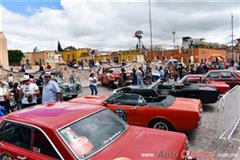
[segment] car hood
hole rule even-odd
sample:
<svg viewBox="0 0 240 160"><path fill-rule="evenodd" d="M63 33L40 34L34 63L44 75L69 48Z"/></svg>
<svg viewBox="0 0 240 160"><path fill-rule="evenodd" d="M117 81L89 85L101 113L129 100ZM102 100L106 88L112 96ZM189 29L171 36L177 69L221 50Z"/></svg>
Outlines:
<svg viewBox="0 0 240 160"><path fill-rule="evenodd" d="M128 130L109 146L94 156L92 159L106 159L106 154L108 158L109 159L126 158L131 159L129 160L141 159L145 159L150 157L143 157L147 155L144 154L154 154L154 157L149 158L151 159L162 160L167 158L162 157L156 157L162 153L175 153L179 156L181 156L181 152L185 149L186 139L187 139L185 135L181 133L166 131L162 131L153 129L131 126L129 126ZM178 158L173 156L172 158L168 158L170 160L175 160Z"/></svg>
<svg viewBox="0 0 240 160"><path fill-rule="evenodd" d="M229 87L229 85L224 82L211 82L211 85L215 87L215 86L218 87Z"/></svg>
<svg viewBox="0 0 240 160"><path fill-rule="evenodd" d="M196 112L201 112L202 108L202 105L201 100L197 99L183 98L176 98L175 102L170 106L170 109L177 110L187 111Z"/></svg>

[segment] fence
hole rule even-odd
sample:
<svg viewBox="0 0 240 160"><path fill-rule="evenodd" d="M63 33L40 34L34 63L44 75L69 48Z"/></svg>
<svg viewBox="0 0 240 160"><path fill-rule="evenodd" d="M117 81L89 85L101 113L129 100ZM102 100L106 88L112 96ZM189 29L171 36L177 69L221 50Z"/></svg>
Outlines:
<svg viewBox="0 0 240 160"><path fill-rule="evenodd" d="M223 139L229 141L235 140L240 141L240 139L237 139L232 137L235 131L239 126L240 118L240 87L238 86L236 86L233 88L222 97L219 102L218 111L218 131L219 139Z"/></svg>

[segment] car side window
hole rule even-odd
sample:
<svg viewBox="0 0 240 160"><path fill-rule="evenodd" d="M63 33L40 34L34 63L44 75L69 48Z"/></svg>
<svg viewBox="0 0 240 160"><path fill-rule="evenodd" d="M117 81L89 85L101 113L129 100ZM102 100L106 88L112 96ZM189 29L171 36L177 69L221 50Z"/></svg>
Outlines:
<svg viewBox="0 0 240 160"><path fill-rule="evenodd" d="M234 75L230 72L221 72L221 78L235 78Z"/></svg>
<svg viewBox="0 0 240 160"><path fill-rule="evenodd" d="M3 126L0 131L0 141L8 142L9 143L13 145L17 146L30 150L31 148L31 141L32 129L29 127L19 124L8 122L6 122Z"/></svg>
<svg viewBox="0 0 240 160"><path fill-rule="evenodd" d="M208 77L213 78L219 78L219 73L217 72L211 72L208 76Z"/></svg>
<svg viewBox="0 0 240 160"><path fill-rule="evenodd" d="M206 77L201 77L201 83L205 83L203 84L208 83L209 83Z"/></svg>
<svg viewBox="0 0 240 160"><path fill-rule="evenodd" d="M43 133L37 129L34 129L34 135L33 148L33 152L39 153L47 156L55 158L60 159L59 155L58 155L53 147L49 141Z"/></svg>
<svg viewBox="0 0 240 160"><path fill-rule="evenodd" d="M201 81L201 77L187 77L184 81L184 83L200 83Z"/></svg>

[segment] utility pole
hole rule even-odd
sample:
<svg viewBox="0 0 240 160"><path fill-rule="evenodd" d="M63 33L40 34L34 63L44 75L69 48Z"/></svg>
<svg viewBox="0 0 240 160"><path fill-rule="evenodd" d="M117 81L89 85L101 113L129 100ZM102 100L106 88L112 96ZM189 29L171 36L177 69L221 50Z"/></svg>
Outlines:
<svg viewBox="0 0 240 160"><path fill-rule="evenodd" d="M173 38L173 44L175 50L176 48L175 42L175 38L176 32L175 31L172 32Z"/></svg>
<svg viewBox="0 0 240 160"><path fill-rule="evenodd" d="M231 14L231 25L232 35L231 33L232 41L232 45L231 50L232 54L232 58L231 63L233 67L234 65L234 61L233 50L234 52L233 47L234 47L233 44L234 43L233 36L234 38L233 31L233 14Z"/></svg>
<svg viewBox="0 0 240 160"><path fill-rule="evenodd" d="M149 0L149 20L150 34L150 41L151 51L150 49L151 53L153 49L152 42L152 23L151 10L151 0Z"/></svg>

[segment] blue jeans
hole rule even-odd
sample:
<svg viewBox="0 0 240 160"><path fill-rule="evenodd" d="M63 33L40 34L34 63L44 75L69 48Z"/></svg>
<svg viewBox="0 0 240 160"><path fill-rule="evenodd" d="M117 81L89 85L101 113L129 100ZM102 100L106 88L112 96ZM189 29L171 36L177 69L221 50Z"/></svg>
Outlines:
<svg viewBox="0 0 240 160"><path fill-rule="evenodd" d="M137 79L137 85L144 85L143 79Z"/></svg>
<svg viewBox="0 0 240 160"><path fill-rule="evenodd" d="M94 91L96 96L97 94L97 87L94 85L90 85L91 95L94 95Z"/></svg>

